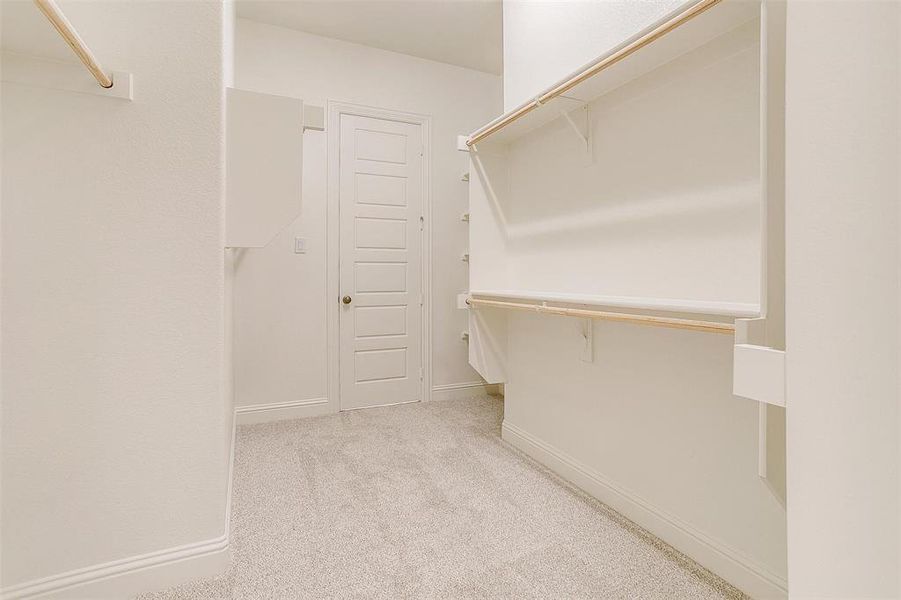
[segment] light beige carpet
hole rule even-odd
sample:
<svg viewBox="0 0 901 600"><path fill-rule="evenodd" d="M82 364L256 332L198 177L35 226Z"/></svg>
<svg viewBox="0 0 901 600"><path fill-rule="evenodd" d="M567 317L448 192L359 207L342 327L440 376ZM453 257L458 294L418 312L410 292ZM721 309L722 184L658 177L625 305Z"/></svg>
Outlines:
<svg viewBox="0 0 901 600"><path fill-rule="evenodd" d="M308 419L239 427L236 447L232 524L233 565L224 576L142 596L141 600L356 598L587 598L698 599L739 598L743 595L599 503L573 489L499 439L504 403L485 397L364 410Z"/></svg>

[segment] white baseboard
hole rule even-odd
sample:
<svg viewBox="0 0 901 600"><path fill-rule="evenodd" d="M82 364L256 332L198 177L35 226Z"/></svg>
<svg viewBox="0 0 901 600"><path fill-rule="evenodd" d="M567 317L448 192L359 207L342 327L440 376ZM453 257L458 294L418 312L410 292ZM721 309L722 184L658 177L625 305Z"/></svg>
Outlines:
<svg viewBox="0 0 901 600"><path fill-rule="evenodd" d="M115 600L131 598L140 593L163 589L189 581L219 575L230 565L230 523L236 430L237 425L234 421L230 442L225 519L225 530L222 535L212 539L99 564L3 588L0 592L0 600L13 600L37 598L44 600Z"/></svg>
<svg viewBox="0 0 901 600"><path fill-rule="evenodd" d="M432 386L431 395L430 400L446 400L463 399L484 394L495 394L497 390L497 385L493 384L489 384L481 382L471 382Z"/></svg>
<svg viewBox="0 0 901 600"><path fill-rule="evenodd" d="M502 438L509 443L584 491L599 500L754 598L763 599L787 598L787 581L739 551L707 535L674 516L654 506L630 491L619 486L596 471L512 424L504 422L502 428Z"/></svg>
<svg viewBox="0 0 901 600"><path fill-rule="evenodd" d="M261 423L315 416L336 412L331 406L327 397L278 403L241 406L235 409L236 420L238 425Z"/></svg>
<svg viewBox="0 0 901 600"><path fill-rule="evenodd" d="M229 541L227 533L213 539L91 566L4 588L1 595L4 600L15 600L33 598L68 600L81 599L125 599L147 590L161 589L193 579L217 575L229 565Z"/></svg>
<svg viewBox="0 0 901 600"><path fill-rule="evenodd" d="M257 404L235 407L237 425L253 424L317 416L337 412L327 398L315 398L302 400L268 404ZM483 394L497 394L499 385L479 381L433 386L429 400L443 400L464 399Z"/></svg>

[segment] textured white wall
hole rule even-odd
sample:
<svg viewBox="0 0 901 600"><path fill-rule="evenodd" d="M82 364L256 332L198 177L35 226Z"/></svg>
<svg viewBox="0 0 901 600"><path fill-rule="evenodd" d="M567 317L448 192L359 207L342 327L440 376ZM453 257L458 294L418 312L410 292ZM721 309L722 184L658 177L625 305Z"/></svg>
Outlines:
<svg viewBox="0 0 901 600"><path fill-rule="evenodd" d="M720 49L686 56L649 75L629 83L591 104L596 162L585 168L575 139L561 121L520 139L510 153L508 232L524 234L507 238L509 285L558 291L757 303L759 293L758 48L735 37L755 33L754 25L712 45ZM611 489L625 490L638 517L645 506L692 534L687 536L658 527L668 540L692 554L699 549L692 537L706 539L709 546L694 554L751 593L776 594L786 579L785 510L757 473L757 403L732 396L732 340L724 337L595 322L593 363L582 362L579 321L511 312L509 318L505 424L568 457ZM638 31L679 3L511 3L505 3L505 104L515 105ZM644 523L653 529L659 522L650 517Z"/></svg>
<svg viewBox="0 0 901 600"><path fill-rule="evenodd" d="M594 356L592 364L580 361L580 320L568 318L540 316L514 312L509 315L505 421L583 465L588 470L652 508L743 560L744 564L774 579L785 579L785 510L757 475L757 403L732 396L732 340L724 336L597 322L593 324ZM694 548L681 546L679 537L666 540L690 554ZM733 579L734 583L753 592L744 581ZM657 529L665 538L670 531ZM653 520L642 524L653 528Z"/></svg>
<svg viewBox="0 0 901 600"><path fill-rule="evenodd" d="M899 229L899 77L901 8L897 2L789 2L787 17L786 177L787 295L788 565L791 597L899 598L899 586L899 380ZM854 43L834 44L839 37Z"/></svg>
<svg viewBox="0 0 901 600"><path fill-rule="evenodd" d="M473 289L504 287L571 293L682 299L759 304L760 289L759 76L759 22L749 22L733 34L676 59L654 74L640 77L590 103L592 161L586 165L584 148L562 118L511 145L507 164L510 179L505 201L507 284L473 282Z"/></svg>
<svg viewBox="0 0 901 600"><path fill-rule="evenodd" d="M134 72L135 102L6 84L2 91L3 192L2 202L2 522L3 584L7 586L83 567L220 537L224 529L230 409L223 397L223 213L222 6L210 2L138 2L104 3L64 2L62 8L108 68ZM34 36L19 30L20 38L60 41L40 16ZM21 3L17 10L37 12L31 3ZM64 45L60 57L73 61ZM6 23L12 29L23 29L23 23Z"/></svg>
<svg viewBox="0 0 901 600"><path fill-rule="evenodd" d="M466 345L459 334L468 327L465 312L456 309L455 295L468 289L468 269L459 256L468 249L468 227L459 217L468 210L467 185L459 179L468 167L467 155L456 150L456 135L470 132L500 112L501 82L498 76L245 20L237 19L236 84L238 88L302 98L308 104L323 105L332 100L432 116L432 200L433 279L432 385L478 382L481 378L468 366ZM327 133L305 133L303 206L301 215L265 249L242 251L237 258L238 286L236 293L236 401L239 406L285 402L327 397L326 308L331 299L326 296L326 205ZM293 240L297 236L308 240L307 254L293 253Z"/></svg>
<svg viewBox="0 0 901 600"><path fill-rule="evenodd" d="M506 111L531 98L556 81L566 76L680 6L686 0L609 0L599 1L569 0L510 0L503 2L504 14L504 102Z"/></svg>

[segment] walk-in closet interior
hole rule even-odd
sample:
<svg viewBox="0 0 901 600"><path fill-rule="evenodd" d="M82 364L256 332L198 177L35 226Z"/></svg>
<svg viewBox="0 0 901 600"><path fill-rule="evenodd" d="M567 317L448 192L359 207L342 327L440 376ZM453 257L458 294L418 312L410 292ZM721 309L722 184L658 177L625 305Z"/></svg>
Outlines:
<svg viewBox="0 0 901 600"><path fill-rule="evenodd" d="M901 1L881 0L0 0L0 599L293 600L304 598L901 599L901 410Z"/></svg>

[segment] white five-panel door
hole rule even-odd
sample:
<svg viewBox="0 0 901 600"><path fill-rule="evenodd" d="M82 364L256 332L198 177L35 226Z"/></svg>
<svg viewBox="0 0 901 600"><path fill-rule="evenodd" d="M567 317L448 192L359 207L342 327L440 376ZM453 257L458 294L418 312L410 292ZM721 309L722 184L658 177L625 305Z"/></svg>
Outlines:
<svg viewBox="0 0 901 600"><path fill-rule="evenodd" d="M384 119L342 114L340 118L339 167L340 259L340 310L340 400L341 410L417 401L422 397L422 270L423 136L422 125Z"/></svg>

